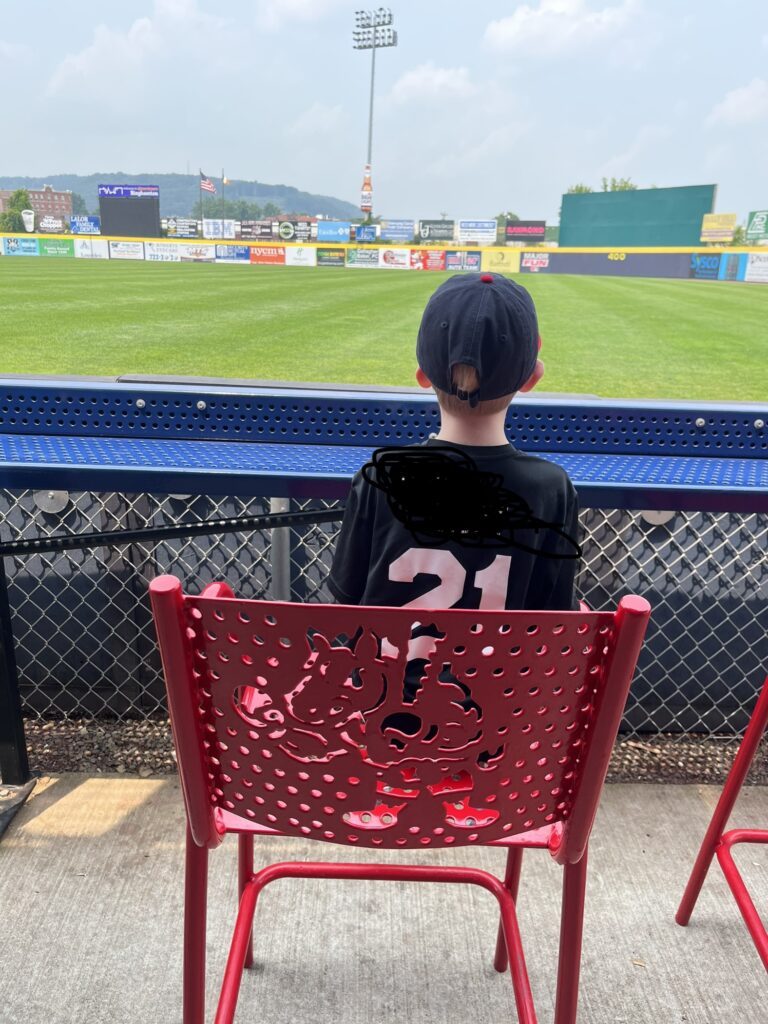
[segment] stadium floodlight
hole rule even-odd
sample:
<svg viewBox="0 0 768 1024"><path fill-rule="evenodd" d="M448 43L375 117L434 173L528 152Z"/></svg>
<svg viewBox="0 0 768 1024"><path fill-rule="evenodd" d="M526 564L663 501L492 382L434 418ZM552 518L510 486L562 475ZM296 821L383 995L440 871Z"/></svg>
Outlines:
<svg viewBox="0 0 768 1024"><path fill-rule="evenodd" d="M355 28L353 32L353 48L360 50L370 49L372 54L367 157L361 208L372 215L372 190L370 182L370 168L372 160L372 140L375 72L375 55L377 49L397 46L397 32L392 28L393 16L391 9L381 7L375 10L359 10L355 12Z"/></svg>

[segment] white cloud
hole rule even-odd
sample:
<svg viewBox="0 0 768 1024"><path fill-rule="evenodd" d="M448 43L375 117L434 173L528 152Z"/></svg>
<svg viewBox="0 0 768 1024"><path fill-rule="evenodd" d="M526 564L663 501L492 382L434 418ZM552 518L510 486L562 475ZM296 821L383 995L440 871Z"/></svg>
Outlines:
<svg viewBox="0 0 768 1024"><path fill-rule="evenodd" d="M648 124L641 127L637 132L633 140L625 150L609 158L600 169L600 176L608 176L631 177L633 164L648 153L655 154L661 151L663 143L674 134L668 126Z"/></svg>
<svg viewBox="0 0 768 1024"><path fill-rule="evenodd" d="M406 103L416 99L435 99L466 98L475 95L479 89L471 82L468 69L464 67L454 68L438 68L430 61L399 77L391 90L390 97L395 103Z"/></svg>
<svg viewBox="0 0 768 1024"><path fill-rule="evenodd" d="M21 44L13 44L0 40L0 62L4 63L14 61L24 60L34 56L34 52L31 47Z"/></svg>
<svg viewBox="0 0 768 1024"><path fill-rule="evenodd" d="M707 123L711 125L736 125L754 122L768 117L768 82L764 79L755 77L748 85L734 89L728 92L720 103L716 104L707 118Z"/></svg>
<svg viewBox="0 0 768 1024"><path fill-rule="evenodd" d="M292 21L307 22L320 20L333 10L342 6L348 6L339 0L258 0L256 11L256 22L258 27L266 31L277 31L286 22Z"/></svg>
<svg viewBox="0 0 768 1024"><path fill-rule="evenodd" d="M286 129L286 135L306 137L325 135L337 129L343 120L343 111L341 105L329 106L316 101L298 116Z"/></svg>
<svg viewBox="0 0 768 1024"><path fill-rule="evenodd" d="M118 91L125 90L139 79L144 66L150 58L156 56L167 57L183 40L192 36L210 44L210 33L224 24L223 20L206 15L198 10L196 0L155 0L153 14L136 19L125 32L115 31L103 24L96 27L90 44L78 53L67 55L54 70L47 84L46 92L49 97L70 96L90 99L111 91L105 89L105 82L118 82Z"/></svg>
<svg viewBox="0 0 768 1024"><path fill-rule="evenodd" d="M589 9L584 0L539 0L538 6L523 4L515 9L512 15L489 23L485 35L486 42L495 49L506 52L523 51L534 56L545 54L553 55L581 49L595 41L620 32L631 20L638 6L637 0L624 0L616 6L607 6L597 10Z"/></svg>

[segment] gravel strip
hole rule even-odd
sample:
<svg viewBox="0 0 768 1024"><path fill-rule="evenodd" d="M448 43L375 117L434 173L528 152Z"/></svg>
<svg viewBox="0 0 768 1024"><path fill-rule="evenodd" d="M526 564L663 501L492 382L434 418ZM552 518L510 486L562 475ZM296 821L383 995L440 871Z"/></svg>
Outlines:
<svg viewBox="0 0 768 1024"><path fill-rule="evenodd" d="M143 776L175 774L175 758L168 719L131 721L81 720L59 721L28 720L25 725L31 771L37 774L54 774L66 772L123 773ZM692 735L662 735L639 738L619 738L612 757L608 778L611 782L690 783L722 784L738 747L739 737L707 737ZM768 784L768 742L764 742L755 759L747 782L754 784Z"/></svg>

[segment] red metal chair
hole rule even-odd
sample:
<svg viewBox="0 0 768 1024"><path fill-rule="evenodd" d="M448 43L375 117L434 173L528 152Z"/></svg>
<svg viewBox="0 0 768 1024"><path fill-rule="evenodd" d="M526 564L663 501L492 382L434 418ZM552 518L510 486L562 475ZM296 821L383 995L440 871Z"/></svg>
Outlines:
<svg viewBox="0 0 768 1024"><path fill-rule="evenodd" d="M564 869L561 933L555 1024L575 1024L588 842L608 762L651 609L643 598L626 597L614 612L435 611L236 600L225 584L212 584L199 596L184 596L177 578L162 575L150 584L151 599L161 650L187 817L184 947L184 1023L204 1021L207 855L229 831L239 835L240 904L215 1021L232 1022L244 966L250 966L252 925L257 898L266 884L282 876L474 883L492 892L501 908L494 967L503 973L509 961L519 1019L525 1024L536 1021L515 910L523 848L545 848ZM418 849L491 844L508 849L504 879L474 868L340 863L279 863L253 872L253 835L288 835L358 847ZM436 636L412 636L416 615Z"/></svg>
<svg viewBox="0 0 768 1024"><path fill-rule="evenodd" d="M764 965L768 972L768 933L749 894L743 879L733 860L732 847L740 843L768 844L768 831L756 829L736 829L725 832L726 825L768 724L768 676L763 687L699 851L676 916L677 923L684 926L688 924L712 860L716 856Z"/></svg>

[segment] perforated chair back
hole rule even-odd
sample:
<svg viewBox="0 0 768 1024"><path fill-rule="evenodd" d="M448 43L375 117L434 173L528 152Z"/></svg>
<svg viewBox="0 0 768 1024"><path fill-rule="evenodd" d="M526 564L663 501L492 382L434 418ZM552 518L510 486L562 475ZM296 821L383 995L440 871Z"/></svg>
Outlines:
<svg viewBox="0 0 768 1024"><path fill-rule="evenodd" d="M234 599L226 585L214 584L198 596L184 596L174 576L153 580L150 590L168 688L169 704L191 832L198 846L214 846L235 817L263 830L355 846L420 848L500 842L524 832L558 824L553 850L560 862L578 861L586 844L650 610L643 598L625 597L615 613L447 610L353 607Z"/></svg>

